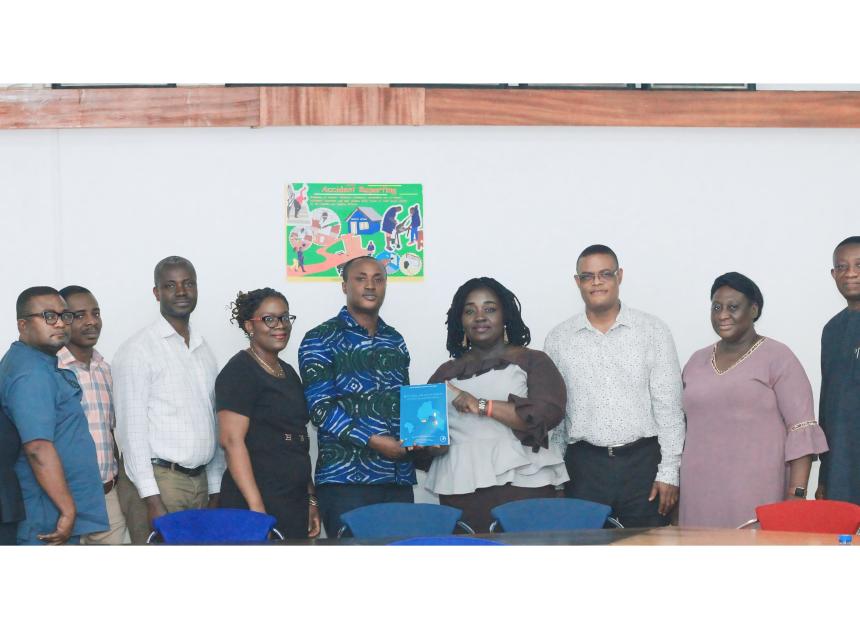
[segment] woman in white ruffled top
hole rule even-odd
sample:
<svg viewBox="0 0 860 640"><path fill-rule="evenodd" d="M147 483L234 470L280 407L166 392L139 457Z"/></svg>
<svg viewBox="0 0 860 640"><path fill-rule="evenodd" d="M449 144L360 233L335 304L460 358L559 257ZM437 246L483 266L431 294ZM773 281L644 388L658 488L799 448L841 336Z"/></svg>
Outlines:
<svg viewBox="0 0 860 640"><path fill-rule="evenodd" d="M566 404L566 386L555 365L543 352L526 348L530 341L530 331L522 320L520 303L514 294L491 277L470 279L457 290L448 313L447 348L453 359L440 366L429 382L447 382L450 446L421 449L415 452L416 466L429 470L425 487L439 495L440 503L462 509L464 520L478 532L486 532L492 520L489 510L500 504L520 499L556 496L555 488L569 479L563 460L548 444L548 432L562 421Z"/></svg>

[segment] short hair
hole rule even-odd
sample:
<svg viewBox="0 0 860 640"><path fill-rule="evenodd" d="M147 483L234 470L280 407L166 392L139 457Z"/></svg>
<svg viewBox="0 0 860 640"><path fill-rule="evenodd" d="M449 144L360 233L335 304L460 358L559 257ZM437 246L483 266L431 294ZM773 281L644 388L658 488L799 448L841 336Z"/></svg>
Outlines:
<svg viewBox="0 0 860 640"><path fill-rule="evenodd" d="M266 287L246 292L239 291L234 301L230 303L231 315L230 322L238 325L241 330L247 334L244 323L252 318L255 314L264 300L271 297L280 298L288 307L289 304L285 296L280 292L274 289Z"/></svg>
<svg viewBox="0 0 860 640"><path fill-rule="evenodd" d="M619 265L619 261L615 252L608 246L600 244L595 244L587 247L581 252L577 258L575 265L575 269L578 270L578 264L581 259L593 255L609 255L614 259L617 268Z"/></svg>
<svg viewBox="0 0 860 640"><path fill-rule="evenodd" d="M456 358L462 355L466 350L463 345L465 334L462 322L462 316L466 299L470 293L477 289L486 288L492 291L498 296L501 303L504 320L504 326L508 336L509 344L524 346L529 345L531 338L529 328L524 324L521 314L521 305L517 297L509 290L496 280L490 277L479 277L470 279L458 288L447 313L447 336L446 347L451 357Z"/></svg>
<svg viewBox="0 0 860 640"><path fill-rule="evenodd" d="M724 286L727 286L741 293L758 306L758 313L754 320L755 322L761 317L764 302L762 293L754 281L744 275L737 272L728 272L716 278L711 288L711 299L718 289Z"/></svg>
<svg viewBox="0 0 860 640"><path fill-rule="evenodd" d="M380 265L382 270L383 274L387 276L386 270L380 262L375 257L371 256L359 256L349 260L342 265L341 276L344 282L346 282L348 278L348 271L353 265L359 261L366 260L370 260L375 262Z"/></svg>
<svg viewBox="0 0 860 640"><path fill-rule="evenodd" d="M186 267L196 275L196 271L192 263L186 258L179 256L168 256L157 263L154 269L154 283L157 288L161 275L166 268L174 266L179 266Z"/></svg>
<svg viewBox="0 0 860 640"><path fill-rule="evenodd" d="M35 286L26 289L20 293L16 301L16 318L21 319L28 313L28 305L32 298L47 295L60 295L58 291L54 288L49 286Z"/></svg>
<svg viewBox="0 0 860 640"><path fill-rule="evenodd" d="M840 248L844 246L858 244L856 245L860 245L860 236L850 236L839 243L834 249L832 259L835 266L836 254Z"/></svg>
<svg viewBox="0 0 860 640"><path fill-rule="evenodd" d="M65 299L69 296L79 294L88 294L92 295L91 291L86 288L82 286L76 285L68 285L59 290L59 294Z"/></svg>

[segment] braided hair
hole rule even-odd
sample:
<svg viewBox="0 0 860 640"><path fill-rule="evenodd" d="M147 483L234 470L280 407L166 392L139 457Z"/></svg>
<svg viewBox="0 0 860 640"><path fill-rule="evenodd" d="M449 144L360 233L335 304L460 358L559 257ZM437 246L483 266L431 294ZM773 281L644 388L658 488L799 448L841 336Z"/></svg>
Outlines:
<svg viewBox="0 0 860 640"><path fill-rule="evenodd" d="M505 328L508 336L508 343L514 345L525 346L529 344L531 339L529 328L524 324L521 314L521 305L518 299L514 294L495 279L488 277L471 278L457 290L447 313L447 338L446 347L451 357L458 358L468 350L463 344L465 334L462 322L462 317L466 299L470 293L477 289L485 288L494 292L501 302Z"/></svg>
<svg viewBox="0 0 860 640"><path fill-rule="evenodd" d="M283 300L285 304L289 305L285 296L277 290L267 287L245 292L239 291L235 300L230 303L231 317L230 322L237 324L242 331L248 336L244 323L254 317L261 304L265 299L274 297Z"/></svg>

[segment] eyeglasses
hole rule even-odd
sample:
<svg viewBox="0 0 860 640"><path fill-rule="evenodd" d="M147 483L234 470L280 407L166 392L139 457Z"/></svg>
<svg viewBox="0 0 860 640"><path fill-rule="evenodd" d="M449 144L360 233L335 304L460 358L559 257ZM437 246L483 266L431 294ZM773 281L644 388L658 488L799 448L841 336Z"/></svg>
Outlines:
<svg viewBox="0 0 860 640"><path fill-rule="evenodd" d="M292 326L298 316L288 314L284 314L280 316L268 315L269 314L258 317L253 317L249 320L261 320L267 327L272 328L276 327L279 321L284 327Z"/></svg>
<svg viewBox="0 0 860 640"><path fill-rule="evenodd" d="M56 325L58 320L61 319L65 325L71 324L74 318L74 313L70 311L57 312L48 310L38 313L27 314L20 317L23 318L35 317L39 316L43 318L47 325Z"/></svg>
<svg viewBox="0 0 860 640"><path fill-rule="evenodd" d="M842 276L847 274L851 268L851 265L843 263L841 263L834 266L834 272L838 275ZM860 272L860 262L854 266Z"/></svg>
<svg viewBox="0 0 860 640"><path fill-rule="evenodd" d="M585 272L577 275L578 279L583 283L590 283L595 280L606 281L616 278L619 268L612 271L608 270L601 271L597 273Z"/></svg>

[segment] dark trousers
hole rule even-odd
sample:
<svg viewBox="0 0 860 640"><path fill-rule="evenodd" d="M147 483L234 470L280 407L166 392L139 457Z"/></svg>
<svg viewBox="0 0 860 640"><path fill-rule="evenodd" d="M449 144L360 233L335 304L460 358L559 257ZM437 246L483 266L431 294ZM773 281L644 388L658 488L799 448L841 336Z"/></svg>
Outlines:
<svg viewBox="0 0 860 640"><path fill-rule="evenodd" d="M516 487L508 483L504 485L484 488L478 488L475 492L467 494L439 495L440 504L457 508L463 511L461 519L477 533L487 533L494 519L491 513L491 509L502 504L518 500L541 498L554 498L556 492L552 485L534 488Z"/></svg>
<svg viewBox="0 0 860 640"><path fill-rule="evenodd" d="M16 543L18 522L12 522L10 523L0 523L0 545L15 545Z"/></svg>
<svg viewBox="0 0 860 640"><path fill-rule="evenodd" d="M661 458L659 445L655 436L628 451L615 449L613 457L609 455L607 448L596 448L582 442L569 445L564 458L570 479L565 488L566 497L584 499L612 506L613 515L626 528L666 526L669 522L668 517L658 514L659 497L649 503L648 499Z"/></svg>
<svg viewBox="0 0 860 640"><path fill-rule="evenodd" d="M360 507L373 504L390 502L413 503L414 499L413 489L411 485L382 484L378 485L346 484L325 484L317 486L316 493L319 503L320 516L328 538L335 538L343 524L340 518L341 514Z"/></svg>

